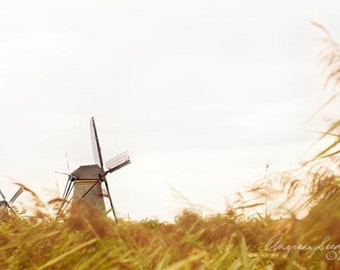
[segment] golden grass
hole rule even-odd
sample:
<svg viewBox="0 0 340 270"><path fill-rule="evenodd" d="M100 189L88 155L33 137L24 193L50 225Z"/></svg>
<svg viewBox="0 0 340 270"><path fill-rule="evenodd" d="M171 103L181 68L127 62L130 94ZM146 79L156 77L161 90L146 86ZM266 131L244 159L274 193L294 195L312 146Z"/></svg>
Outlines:
<svg viewBox="0 0 340 270"><path fill-rule="evenodd" d="M328 257L335 254L340 255L340 206L339 195L331 199L322 201L316 204L305 218L301 220L290 219L282 220L274 220L267 218L247 218L229 210L227 214L205 217L191 210L186 210L177 217L174 223L166 223L155 220L143 220L138 222L121 220L118 225L112 220L101 215L83 208L63 220L53 219L47 215L27 218L8 216L0 222L0 269L339 269L340 261ZM314 250L303 250L299 245L309 246ZM333 244L326 250L326 244ZM327 243L323 243L329 237ZM333 253L327 256L327 252Z"/></svg>

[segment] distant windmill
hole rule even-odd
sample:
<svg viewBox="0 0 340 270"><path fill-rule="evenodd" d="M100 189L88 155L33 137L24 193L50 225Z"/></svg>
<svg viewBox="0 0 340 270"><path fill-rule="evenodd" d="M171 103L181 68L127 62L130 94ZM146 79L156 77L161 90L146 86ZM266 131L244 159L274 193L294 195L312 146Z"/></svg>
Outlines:
<svg viewBox="0 0 340 270"><path fill-rule="evenodd" d="M11 201L6 201L5 195L4 195L2 191L0 189L0 194L3 199L3 201L0 201L0 217L1 217L6 213L8 213L8 211L11 211L15 216L16 214L12 207L11 207L12 205L15 201L21 194L23 192L23 188L21 186L16 193L13 196L10 200Z"/></svg>
<svg viewBox="0 0 340 270"><path fill-rule="evenodd" d="M130 163L131 162L127 151L119 155L105 163L107 170L104 169L103 160L94 118L92 117L90 121L90 128L92 148L95 162L97 164L91 165L87 165L81 166L76 170L70 174L63 194L63 201L66 202L71 201L68 199L73 189L72 206L73 206L79 203L85 203L87 206L105 213L105 207L102 189L102 183L104 182L106 191L115 220L117 223L117 217L113 205L108 183L106 179L106 175L115 171ZM62 212L66 207L68 203L64 203L61 207L60 211Z"/></svg>

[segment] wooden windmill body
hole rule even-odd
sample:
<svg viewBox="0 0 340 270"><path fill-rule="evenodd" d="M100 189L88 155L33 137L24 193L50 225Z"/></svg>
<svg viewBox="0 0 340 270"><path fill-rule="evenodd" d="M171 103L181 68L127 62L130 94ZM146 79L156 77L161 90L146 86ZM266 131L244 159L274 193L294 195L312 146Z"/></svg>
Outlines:
<svg viewBox="0 0 340 270"><path fill-rule="evenodd" d="M71 174L75 177L72 181L74 181L74 188L72 204L74 205L80 203L86 204L86 206L90 207L105 213L105 206L101 184L102 180L102 176L106 173L97 165L84 165L86 166L81 166Z"/></svg>
<svg viewBox="0 0 340 270"><path fill-rule="evenodd" d="M71 208L76 208L76 206L81 205L101 212L105 215L106 211L103 193L102 183L104 183L106 191L105 196L109 197L110 204L114 217L117 223L117 219L109 189L108 183L106 179L107 174L117 170L130 163L128 152L123 153L105 163L107 170L104 170L104 166L96 128L93 116L90 123L92 147L95 161L96 164L80 166L79 168L70 174L63 196L64 201L72 201ZM61 207L61 212L65 211L65 203ZM68 198L72 195L71 199ZM73 194L71 194L73 189Z"/></svg>

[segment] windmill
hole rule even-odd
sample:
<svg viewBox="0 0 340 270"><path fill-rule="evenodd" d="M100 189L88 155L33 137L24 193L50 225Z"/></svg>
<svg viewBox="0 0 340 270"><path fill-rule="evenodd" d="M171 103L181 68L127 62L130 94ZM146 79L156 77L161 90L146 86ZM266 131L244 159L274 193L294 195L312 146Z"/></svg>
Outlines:
<svg viewBox="0 0 340 270"><path fill-rule="evenodd" d="M23 192L23 188L21 186L18 190L9 201L6 201L6 200L5 196L1 190L0 189L0 194L3 199L3 201L0 201L0 217L1 217L6 213L8 213L8 211L11 211L15 216L16 214L12 207L11 207L12 205L15 201L21 194Z"/></svg>
<svg viewBox="0 0 340 270"><path fill-rule="evenodd" d="M90 207L99 211L105 214L105 207L102 185L104 183L106 191L115 220L117 223L117 217L114 208L107 180L106 175L115 171L129 164L130 164L130 159L127 151L111 159L105 163L106 170L105 170L98 136L94 119L93 116L90 121L90 131L92 147L95 164L81 166L76 170L68 174L69 176L63 195L63 202L68 202L62 204L59 214L63 212L72 199L72 206L81 203L85 203L87 207ZM73 189L73 196L69 201L69 199Z"/></svg>

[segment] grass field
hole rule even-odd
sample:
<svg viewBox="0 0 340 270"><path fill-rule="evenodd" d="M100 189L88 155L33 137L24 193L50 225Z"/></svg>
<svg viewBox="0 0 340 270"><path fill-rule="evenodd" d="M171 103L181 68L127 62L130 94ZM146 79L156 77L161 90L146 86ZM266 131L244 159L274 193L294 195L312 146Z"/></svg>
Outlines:
<svg viewBox="0 0 340 270"><path fill-rule="evenodd" d="M55 219L39 210L35 215L26 218L9 216L3 217L0 223L0 269L173 269L335 269L340 269L340 191L338 177L333 177L326 187L308 197L313 206L306 217L299 220L294 217L274 220L269 217L248 218L229 207L225 214L205 217L189 209L177 216L174 223L164 223L156 220L128 221L122 220L117 224L111 219L102 216L85 208L76 209L74 214L64 219Z"/></svg>

